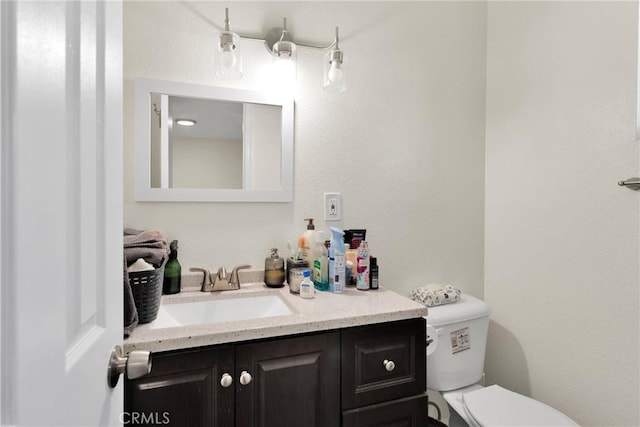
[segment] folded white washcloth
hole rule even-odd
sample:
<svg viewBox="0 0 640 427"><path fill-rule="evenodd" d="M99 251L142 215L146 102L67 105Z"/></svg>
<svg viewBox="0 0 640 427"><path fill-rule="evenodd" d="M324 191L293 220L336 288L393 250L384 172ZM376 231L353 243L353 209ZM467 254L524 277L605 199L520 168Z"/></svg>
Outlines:
<svg viewBox="0 0 640 427"><path fill-rule="evenodd" d="M151 264L147 262L142 258L138 258L133 264L129 266L127 270L129 273L145 271L155 270L154 266Z"/></svg>
<svg viewBox="0 0 640 427"><path fill-rule="evenodd" d="M460 300L461 292L459 289L447 284L427 284L427 285L413 289L410 296L411 299L429 307L456 302Z"/></svg>

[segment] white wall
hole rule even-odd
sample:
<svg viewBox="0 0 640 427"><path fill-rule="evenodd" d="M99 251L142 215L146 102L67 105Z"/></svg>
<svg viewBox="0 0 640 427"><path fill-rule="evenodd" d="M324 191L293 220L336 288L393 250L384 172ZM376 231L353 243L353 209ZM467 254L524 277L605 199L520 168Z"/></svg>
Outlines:
<svg viewBox="0 0 640 427"><path fill-rule="evenodd" d="M124 6L125 95L125 226L161 229L180 242L180 259L184 269L199 266L213 269L248 262L261 269L271 246L286 250L286 241L295 241L305 228L303 218L314 217L320 229L325 229L322 206L323 192L342 192L343 221L332 224L346 228L367 228L372 253L379 257L381 283L402 293L425 283L444 280L480 297L483 291L483 239L485 40L486 5L482 2L280 2L126 2ZM260 36L270 27L282 25L282 17L288 17L288 28L298 40L320 44L333 40L335 25L340 27L349 91L338 95L322 91L323 51L299 49L295 128L295 179L293 203L268 204L201 203L138 203L133 201L133 78L142 77L260 89L263 66L271 60L260 42L243 43L245 78L233 83L214 82L213 46L216 30L223 25L225 5L229 7L232 29L241 33Z"/></svg>
<svg viewBox="0 0 640 427"><path fill-rule="evenodd" d="M488 382L497 382L557 407L585 426L639 425L638 406L638 220L638 194L614 186L616 181L637 171L638 151L634 142L637 41L637 11L636 2L472 2L342 2L228 3L125 2L125 226L162 229L181 242L180 258L184 267L230 265L248 262L260 267L271 246L282 248L304 230L304 217L313 216L322 229L322 192L341 191L344 199L344 220L337 226L367 228L372 250L380 257L382 284L402 292L429 281L448 281L490 302L492 317L487 365ZM232 30L259 36L286 16L294 37L319 44L332 38L334 26L340 25L350 90L338 96L321 90L322 52L302 49L299 53L296 111L295 195L291 204L187 204L141 203L133 202L133 78L137 76L213 84L212 40L223 19L225 6L230 7ZM261 85L261 71L269 60L259 42L245 43L245 79L223 85L255 89ZM486 102L486 226L484 212L485 146L485 98ZM621 222L632 225L623 231L612 225Z"/></svg>
<svg viewBox="0 0 640 427"><path fill-rule="evenodd" d="M638 194L616 186L617 180L637 176L639 153L635 135L636 116L637 2L488 2L487 75L485 297L492 310L486 369L487 379L551 404L585 426L639 426L639 262L638 245L640 218Z"/></svg>

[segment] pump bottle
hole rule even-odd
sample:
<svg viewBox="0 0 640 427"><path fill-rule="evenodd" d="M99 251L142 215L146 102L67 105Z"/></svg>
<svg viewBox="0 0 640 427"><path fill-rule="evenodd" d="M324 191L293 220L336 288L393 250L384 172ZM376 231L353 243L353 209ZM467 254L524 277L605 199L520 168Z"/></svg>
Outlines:
<svg viewBox="0 0 640 427"><path fill-rule="evenodd" d="M181 266L177 259L178 253L178 240L173 240L170 244L170 255L164 270L163 287L163 294L172 294L179 293L181 289Z"/></svg>
<svg viewBox="0 0 640 427"><path fill-rule="evenodd" d="M303 235L302 234L298 240L298 244L300 256L305 262L306 260L308 266L313 267L313 258L312 254L313 246L315 245L316 237L315 227L313 221L315 220L312 218L308 218L304 221L308 221L307 228Z"/></svg>

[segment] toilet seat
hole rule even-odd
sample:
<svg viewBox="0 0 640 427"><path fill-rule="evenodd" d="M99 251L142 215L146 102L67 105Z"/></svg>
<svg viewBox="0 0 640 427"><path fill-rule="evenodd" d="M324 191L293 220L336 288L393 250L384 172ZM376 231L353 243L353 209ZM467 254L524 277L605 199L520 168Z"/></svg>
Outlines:
<svg viewBox="0 0 640 427"><path fill-rule="evenodd" d="M465 393L460 396L464 412L464 417L470 425L480 427L489 426L493 427L504 426L578 426L572 420L562 413L541 402L503 388L497 385L473 390Z"/></svg>

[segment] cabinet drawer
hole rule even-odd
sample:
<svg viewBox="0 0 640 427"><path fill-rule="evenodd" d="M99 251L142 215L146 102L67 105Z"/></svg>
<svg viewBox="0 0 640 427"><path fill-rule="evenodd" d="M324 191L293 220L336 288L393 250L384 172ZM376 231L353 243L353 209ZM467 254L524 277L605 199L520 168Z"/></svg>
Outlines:
<svg viewBox="0 0 640 427"><path fill-rule="evenodd" d="M424 394L410 397L393 401L350 410L343 413L343 427L426 427L427 423L427 398L426 393Z"/></svg>
<svg viewBox="0 0 640 427"><path fill-rule="evenodd" d="M420 318L347 329L342 332L342 409L350 409L419 394L426 392L426 355L425 340L426 320Z"/></svg>

